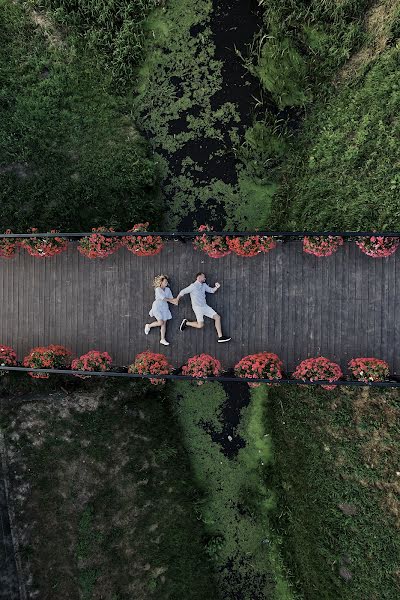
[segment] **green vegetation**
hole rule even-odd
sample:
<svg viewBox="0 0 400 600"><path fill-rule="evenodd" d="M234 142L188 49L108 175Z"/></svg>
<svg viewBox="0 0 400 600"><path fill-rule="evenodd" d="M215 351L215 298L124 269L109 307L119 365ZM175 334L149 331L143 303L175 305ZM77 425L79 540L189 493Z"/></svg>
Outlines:
<svg viewBox="0 0 400 600"><path fill-rule="evenodd" d="M37 24L26 9L7 0L0 0L0 34L2 41L0 52L0 99L2 114L0 125L0 227L23 231L32 225L43 228L58 227L68 231L87 229L93 226L104 225L125 228L137 221L149 220L156 225L160 215L160 204L157 198L157 170L145 143L135 128L127 101L108 92L111 75L96 68L88 55L80 51L49 24Z"/></svg>
<svg viewBox="0 0 400 600"><path fill-rule="evenodd" d="M247 146L246 161L240 147L245 141L238 132L240 121L238 108L232 101L216 105L213 96L222 90L222 63L216 60L211 28L212 5L211 1L171 0L165 7L154 12L147 22L148 42L146 57L138 78L138 95L135 101L136 118L152 141L162 171L164 182L163 191L168 205L167 226L174 229L190 212L199 226L206 215L209 222L226 218L226 228L254 228L266 219L270 203L276 187L265 172L256 176L249 160L256 160L252 146ZM220 167L213 166L213 161L222 158ZM213 168L214 177L208 175ZM236 153L241 161L235 161Z"/></svg>
<svg viewBox="0 0 400 600"><path fill-rule="evenodd" d="M142 60L145 41L144 24L147 17L153 8L163 4L163 0L109 0L105 1L81 0L77 1L63 0L30 0L30 4L36 8L49 10L57 26L68 32L81 47L90 52L92 63L101 68L106 68L111 76L111 84L122 91L126 88L132 86L137 71L137 67Z"/></svg>
<svg viewBox="0 0 400 600"><path fill-rule="evenodd" d="M277 224L295 229L309 228L319 230L398 229L400 220L400 179L397 166L400 159L398 114L400 109L400 89L398 79L400 63L400 48L388 49L372 66L367 73L351 85L345 85L325 103L317 106L304 123L301 136L294 141L287 163L284 167L285 183L275 201L275 220Z"/></svg>
<svg viewBox="0 0 400 600"><path fill-rule="evenodd" d="M343 389L332 392L301 387L296 390L291 386L287 388L275 388L269 393L268 426L273 432L275 464L270 483L279 493L274 524L282 536L283 548L288 565L305 597L310 600L353 600L357 598L378 598L382 600L396 600L400 587L398 565L400 546L398 447L400 440L400 398L397 390L385 391Z"/></svg>
<svg viewBox="0 0 400 600"><path fill-rule="evenodd" d="M246 445L238 451L237 456L227 456L222 452L220 444L211 439L211 433L221 434L223 425L221 413L227 398L221 384L207 384L201 387L186 383L179 383L173 387L177 415L182 428L183 440L188 451L197 484L205 496L198 504L198 514L208 531L207 551L214 561L220 579L219 586L222 597L239 597L249 600L272 598L287 600L294 598L285 579L278 551L280 541L274 534L269 525L269 514L275 503L273 491L265 485L265 474L272 460L269 436L264 433L263 418L265 407L265 391L261 388L252 392L250 405L242 411L240 427L236 433L245 440Z"/></svg>
<svg viewBox="0 0 400 600"><path fill-rule="evenodd" d="M365 12L369 5L369 0L345 0L335 3L327 3L320 0L313 0L308 3L300 3L293 0L267 0L260 3L264 11L264 27L254 44L256 59L252 69L259 77L265 89L269 92L279 108L302 105L312 102L316 87L321 94L321 86L329 87L332 77L340 66L348 59L350 55L367 37L364 28L364 20Z"/></svg>
<svg viewBox="0 0 400 600"><path fill-rule="evenodd" d="M101 387L90 383L68 395L61 391L46 396L35 395L35 402L26 402L24 395L8 409L2 408L1 419L14 475L12 491L17 503L17 527L27 528L22 549L22 556L29 559L35 589L39 589L41 598L104 600L126 600L131 597L185 600L189 597L198 600L217 597L211 562L203 545L204 528L193 511L193 504L201 501L193 483L186 454L180 442L175 422L164 393L147 384L114 384L106 381Z"/></svg>

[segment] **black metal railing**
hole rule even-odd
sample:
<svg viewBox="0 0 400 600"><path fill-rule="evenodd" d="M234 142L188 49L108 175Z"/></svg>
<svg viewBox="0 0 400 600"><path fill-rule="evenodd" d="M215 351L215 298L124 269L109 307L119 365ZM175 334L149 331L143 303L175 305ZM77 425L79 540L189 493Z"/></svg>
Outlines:
<svg viewBox="0 0 400 600"><path fill-rule="evenodd" d="M380 237L400 237L400 231L389 232L363 231L306 231L244 231L239 232L231 231L209 231L201 232L197 231L187 232L174 232L145 231L131 232L127 231L123 232L98 232L107 237L122 237L126 236L130 237L157 236L174 239L185 238L193 238L205 234L212 237L217 236L244 237L257 235L262 236L270 236L278 238L302 238L305 236L340 236L346 238L369 237L373 236ZM34 233L11 233L9 234L1 233L0 238L50 238L54 237L79 238L91 236L94 232L62 232L58 233L40 232Z"/></svg>
<svg viewBox="0 0 400 600"><path fill-rule="evenodd" d="M378 382L362 382L354 380L337 380L333 381L321 380L315 381L292 379L288 378L282 379L276 379L252 378L229 376L216 376L201 378L196 378L191 376L176 374L163 375L143 374L136 374L119 371L84 371L68 369L34 369L27 367L0 366L0 371L24 372L50 374L66 375L92 377L106 377L136 379L153 379L191 381L197 382L202 381L261 383L284 385L319 385L361 387L391 387L396 388L400 387L400 381L394 380Z"/></svg>

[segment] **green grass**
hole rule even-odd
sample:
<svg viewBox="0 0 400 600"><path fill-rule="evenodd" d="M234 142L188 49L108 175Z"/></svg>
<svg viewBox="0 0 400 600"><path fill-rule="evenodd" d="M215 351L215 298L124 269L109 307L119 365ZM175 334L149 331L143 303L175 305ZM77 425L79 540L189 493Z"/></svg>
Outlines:
<svg viewBox="0 0 400 600"><path fill-rule="evenodd" d="M17 507L17 520L21 528L25 523L28 527L21 553L30 560L34 586L40 590L41 597L74 600L124 600L133 597L185 600L189 597L198 600L217 597L212 566L203 543L205 532L203 525L196 517L195 508L201 500L193 481L185 450L181 444L178 431L165 394L146 384L116 384L106 381L101 387L90 382L67 396L61 392L36 397L35 402L25 403L23 395L13 406L1 410L1 422L8 446L13 452L13 473L22 474L26 492L19 488L19 480L14 481L13 493L21 498Z"/></svg>
<svg viewBox="0 0 400 600"><path fill-rule="evenodd" d="M92 56L74 46L72 38L66 37L55 43L50 43L43 30L34 25L28 10L7 0L0 0L0 33L2 40L0 51L0 102L1 106L0 139L1 164L0 169L0 227L22 231L31 225L43 228L57 227L67 230L86 230L92 226L104 225L125 228L137 221L149 220L156 225L162 209L158 197L157 169L146 144L135 128L127 100L108 91L111 76L94 65Z"/></svg>
<svg viewBox="0 0 400 600"><path fill-rule="evenodd" d="M296 389L291 386L272 389L270 393L267 415L268 425L273 432L274 467L271 473L270 484L276 489L278 499L273 526L282 534L284 557L304 597L310 600L352 600L360 598L378 598L382 600L394 600L399 597L398 557L400 552L398 478L398 448L400 440L399 416L400 405L398 392L394 390L385 392L369 390L358 391L344 390L331 392L303 387ZM348 504L356 513L346 516L339 505ZM346 568L351 577L347 583L339 571Z"/></svg>
<svg viewBox="0 0 400 600"><path fill-rule="evenodd" d="M258 75L263 85L279 108L309 104L315 96L325 92L329 89L331 78L337 70L367 38L364 28L364 15L370 3L366 0L345 0L341 2L331 3L315 0L308 3L300 3L293 0L270 0L260 3L264 12L264 28L254 42L253 47L254 54L252 71Z"/></svg>
<svg viewBox="0 0 400 600"><path fill-rule="evenodd" d="M360 230L365 229L398 230L400 222L400 179L397 166L400 159L398 139L399 133L400 88L398 81L398 73L400 62L400 50L393 47L380 56L367 72L351 84L344 85L325 103L318 104L303 124L301 137L293 142L288 159L283 168L283 184L279 194L274 198L273 221L275 225L295 229L315 229Z"/></svg>
<svg viewBox="0 0 400 600"><path fill-rule="evenodd" d="M174 386L173 393L176 404L176 411L182 430L184 443L188 451L197 484L205 496L198 506L198 513L208 532L207 551L212 556L219 574L222 597L240 597L253 600L266 597L287 600L293 598L279 556L279 540L270 528L268 515L275 502L273 491L265 485L264 475L272 459L269 437L265 433L262 420L265 408L265 392L261 389L252 392L250 406L242 410L241 423L238 432L246 441L246 446L239 450L237 457L228 458L223 454L218 443L214 442L204 428L204 424L211 425L214 432L222 432L221 411L226 400L225 392L220 384L208 384L198 387L188 383L181 383Z"/></svg>
<svg viewBox="0 0 400 600"><path fill-rule="evenodd" d="M40 10L47 10L58 27L72 36L77 45L90 51L93 64L97 67L108 71L112 87L123 93L133 86L139 65L143 57L145 38L144 28L146 18L155 7L163 4L163 0L79 0L79 2L67 0L30 0L29 4Z"/></svg>

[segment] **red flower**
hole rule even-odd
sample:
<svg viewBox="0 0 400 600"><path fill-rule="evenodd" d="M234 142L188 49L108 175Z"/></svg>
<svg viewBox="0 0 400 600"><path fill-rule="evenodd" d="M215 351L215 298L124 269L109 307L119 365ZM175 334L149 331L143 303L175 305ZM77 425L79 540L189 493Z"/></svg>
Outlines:
<svg viewBox="0 0 400 600"><path fill-rule="evenodd" d="M68 248L68 241L64 238L59 237L49 238L28 238L30 237L21 239L19 245L25 249L31 256L43 258L50 257L63 252ZM39 229L35 228L30 228L27 233L37 233ZM52 229L49 233L58 233L57 230Z"/></svg>
<svg viewBox="0 0 400 600"><path fill-rule="evenodd" d="M10 258L15 255L19 245L18 238L0 238L0 257L5 258ZM9 229L5 230L5 234L10 234L13 232Z"/></svg>
<svg viewBox="0 0 400 600"><path fill-rule="evenodd" d="M121 244L127 248L131 252L138 256L151 256L160 253L164 245L161 237L150 235L148 236L124 236L122 239ZM147 231L149 224L148 222L144 223L139 223L134 225L130 232L143 231Z"/></svg>
<svg viewBox="0 0 400 600"><path fill-rule="evenodd" d="M241 359L234 367L236 377L247 378L272 379L281 379L283 375L282 376L283 363L275 353L262 352L256 354L248 355ZM249 382L249 387L257 387L261 385L261 383L253 383Z"/></svg>
<svg viewBox="0 0 400 600"><path fill-rule="evenodd" d="M200 250L204 252L209 256L213 258L219 258L228 255L231 251L228 245L227 239L221 236L207 236L205 232L202 236L197 236L194 240L193 245L195 249ZM213 227L206 225L201 225L198 229L199 233L200 232L212 231Z"/></svg>
<svg viewBox="0 0 400 600"><path fill-rule="evenodd" d="M262 236L254 235L256 236L238 237L231 238L227 237L226 240L227 244L231 251L240 256L251 257L256 255L262 252L266 253L276 247L276 243L272 237L268 236Z"/></svg>
<svg viewBox="0 0 400 600"><path fill-rule="evenodd" d="M71 370L94 371L107 371L111 367L112 361L110 355L106 352L100 352L96 350L92 350L81 356L73 360L71 366ZM77 375L77 377L83 378L87 378L91 376Z"/></svg>
<svg viewBox="0 0 400 600"><path fill-rule="evenodd" d="M85 256L89 258L105 258L116 252L121 245L120 240L116 237L101 235L105 232L113 232L115 229L103 227L96 228L92 228L93 234L79 240L78 245L78 251Z"/></svg>
<svg viewBox="0 0 400 600"><path fill-rule="evenodd" d="M341 236L305 236L303 240L303 251L307 253L320 257L325 256L329 256L338 250L338 248L345 242Z"/></svg>
<svg viewBox="0 0 400 600"><path fill-rule="evenodd" d="M17 366L17 356L15 350L11 347L4 345L0 345L0 366ZM0 370L0 376L5 375L8 371Z"/></svg>
<svg viewBox="0 0 400 600"><path fill-rule="evenodd" d="M169 374L173 371L173 367L169 363L167 359L164 355L149 351L145 351L137 355L133 364L129 365L128 372L133 373L152 375L158 375ZM150 382L155 385L164 384L166 380L162 379L150 379Z"/></svg>
<svg viewBox="0 0 400 600"><path fill-rule="evenodd" d="M303 361L299 364L293 374L293 378L297 379L313 381L323 380L332 381L336 381L343 376L340 366L324 357L318 357L314 358L310 358ZM322 388L329 390L333 390L336 386L323 385Z"/></svg>
<svg viewBox="0 0 400 600"><path fill-rule="evenodd" d="M362 252L371 257L378 258L387 257L391 255L396 251L398 247L400 242L399 238L393 237L372 236L370 237L361 237L356 240L356 245L360 248Z"/></svg>
<svg viewBox="0 0 400 600"><path fill-rule="evenodd" d="M42 368L67 369L71 363L71 352L61 345L50 345L46 347L39 347L33 348L23 361L23 366L38 369ZM35 373L31 372L28 374L34 378L48 378L50 374L44 373Z"/></svg>
<svg viewBox="0 0 400 600"><path fill-rule="evenodd" d="M348 362L348 367L354 379L364 382L385 381L389 376L390 370L387 362L376 358L353 358Z"/></svg>
<svg viewBox="0 0 400 600"><path fill-rule="evenodd" d="M222 371L222 367L220 361L210 355L203 353L204 354L197 355L188 359L187 363L182 368L182 374L191 376L197 378L202 378L221 375ZM198 381L197 384L202 385L205 381Z"/></svg>

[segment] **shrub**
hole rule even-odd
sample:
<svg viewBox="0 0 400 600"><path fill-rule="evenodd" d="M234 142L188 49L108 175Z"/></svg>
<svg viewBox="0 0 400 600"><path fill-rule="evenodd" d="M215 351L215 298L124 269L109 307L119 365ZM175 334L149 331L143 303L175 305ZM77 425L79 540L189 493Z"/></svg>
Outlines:
<svg viewBox="0 0 400 600"><path fill-rule="evenodd" d="M173 371L173 367L169 363L166 357L162 354L154 353L150 351L146 351L137 355L133 364L129 365L128 372L147 375L156 375L169 374ZM155 385L164 384L166 380L160 379L150 379L150 382Z"/></svg>
<svg viewBox="0 0 400 600"><path fill-rule="evenodd" d="M4 345L0 345L0 366L4 367L5 366L17 366L17 357L16 353L14 349L8 346ZM5 375L7 371L0 370L0 376Z"/></svg>
<svg viewBox="0 0 400 600"><path fill-rule="evenodd" d="M5 258L9 258L13 257L16 253L19 243L17 238L0 238L0 257ZM9 229L5 230L5 234L10 234L13 232Z"/></svg>
<svg viewBox="0 0 400 600"><path fill-rule="evenodd" d="M234 367L235 375L240 378L254 378L277 379L281 379L283 375L282 374L283 364L279 357L276 354L267 352L261 352L243 357ZM253 383L249 382L249 387L259 387L262 383Z"/></svg>
<svg viewBox="0 0 400 600"><path fill-rule="evenodd" d="M361 237L357 239L356 244L360 248L362 252L371 257L377 258L386 257L392 255L396 251L400 241L399 238L391 237L372 236L370 237Z"/></svg>
<svg viewBox="0 0 400 600"><path fill-rule="evenodd" d="M92 259L95 258L105 258L116 252L119 248L121 244L120 240L117 237L105 236L101 233L115 231L111 228L99 227L97 228L92 228L93 234L79 240L78 247L78 251L85 256Z"/></svg>
<svg viewBox="0 0 400 600"><path fill-rule="evenodd" d="M354 358L349 361L348 366L349 370L354 378L359 381L366 382L383 381L389 378L390 370L387 362L376 358Z"/></svg>
<svg viewBox="0 0 400 600"><path fill-rule="evenodd" d="M221 375L222 371L222 367L220 361L208 354L202 353L202 354L191 357L182 368L182 375L188 375L197 378L202 378ZM202 385L205 381L196 381L197 385Z"/></svg>
<svg viewBox="0 0 400 600"><path fill-rule="evenodd" d="M46 347L36 347L32 349L28 355L23 359L23 367L30 367L34 369L46 368L63 369L69 368L71 363L71 352L61 345L50 345ZM36 373L30 372L29 375L34 378L48 378L50 374L44 373Z"/></svg>
<svg viewBox="0 0 400 600"><path fill-rule="evenodd" d="M107 371L111 367L112 361L110 355L106 352L100 352L96 350L92 350L81 356L73 360L71 366L71 370L94 371ZM76 377L85 378L90 376L78 375Z"/></svg>
<svg viewBox="0 0 400 600"><path fill-rule="evenodd" d="M148 236L142 236L138 237L132 236L126 236L122 238L121 243L124 246L131 252L138 256L151 256L160 253L164 245L161 237L150 235ZM135 224L133 228L129 230L130 232L141 231L147 231L149 224L148 222L142 223Z"/></svg>
<svg viewBox="0 0 400 600"><path fill-rule="evenodd" d="M335 381L341 378L343 374L339 365L324 357L320 357L310 358L303 361L297 366L293 374L293 378L303 380L316 381L320 380ZM334 389L335 385L322 385L322 389L330 390Z"/></svg>
<svg viewBox="0 0 400 600"><path fill-rule="evenodd" d="M68 245L68 241L64 238L59 237L49 238L40 238L34 237L32 238L25 238L21 239L20 244L31 256L43 258L46 257L50 257L65 251ZM27 233L38 233L38 228L30 228ZM52 229L49 233L58 233L57 230Z"/></svg>
<svg viewBox="0 0 400 600"><path fill-rule="evenodd" d="M206 225L201 225L197 230L203 234L195 238L193 244L195 249L200 250L204 252L209 256L213 258L219 258L228 255L231 251L228 245L226 238L219 236L207 236L206 231L212 231L213 227Z"/></svg>
<svg viewBox="0 0 400 600"><path fill-rule="evenodd" d="M336 252L341 245L345 242L341 236L305 236L303 242L303 251L307 253L320 257L329 256Z"/></svg>
<svg viewBox="0 0 400 600"><path fill-rule="evenodd" d="M250 257L255 256L262 252L266 253L276 247L276 243L272 237L268 236L260 236L257 235L253 236L239 237L231 238L227 237L226 239L229 249L239 256Z"/></svg>

